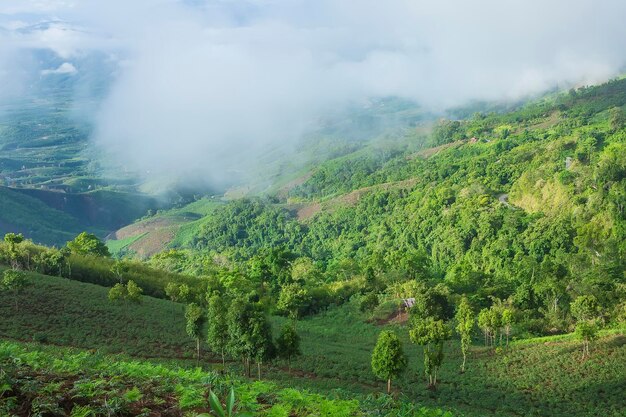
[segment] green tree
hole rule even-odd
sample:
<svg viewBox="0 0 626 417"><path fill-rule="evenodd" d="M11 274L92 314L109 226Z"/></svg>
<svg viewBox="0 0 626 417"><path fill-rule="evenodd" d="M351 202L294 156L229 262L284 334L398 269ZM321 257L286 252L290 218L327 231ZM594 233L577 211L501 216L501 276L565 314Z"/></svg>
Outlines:
<svg viewBox="0 0 626 417"><path fill-rule="evenodd" d="M11 265L12 269L18 269L19 264L18 259L18 253L17 249L18 245L24 241L24 238L22 234L8 233L4 236L4 240L8 247L8 252Z"/></svg>
<svg viewBox="0 0 626 417"><path fill-rule="evenodd" d="M375 347L372 354L371 366L374 374L379 377L387 380L387 393L391 394L391 381L405 371L407 364L407 359L404 353L401 341L394 331L385 330L380 333Z"/></svg>
<svg viewBox="0 0 626 417"><path fill-rule="evenodd" d="M271 328L268 320L260 305L241 298L237 298L232 301L228 311L227 320L229 337L228 348L229 352L235 357L241 357L243 361L246 373L246 376L250 377L251 360L255 359L257 363L259 378L260 380L261 366L262 361L273 353L273 348L271 336Z"/></svg>
<svg viewBox="0 0 626 417"><path fill-rule="evenodd" d="M295 283L289 284L282 287L276 306L279 311L287 315L294 320L298 319L302 311L310 300L310 296L307 290L300 285Z"/></svg>
<svg viewBox="0 0 626 417"><path fill-rule="evenodd" d="M117 283L109 290L108 295L108 299L112 302L121 301L126 299L127 293L127 289L125 285L120 283Z"/></svg>
<svg viewBox="0 0 626 417"><path fill-rule="evenodd" d="M187 305L185 312L186 328L186 333L196 341L196 358L198 365L200 358L200 343L202 336L203 327L206 319L206 316L202 308L198 305L194 303L191 303Z"/></svg>
<svg viewBox="0 0 626 417"><path fill-rule="evenodd" d="M25 273L19 270L10 269L3 272L2 280L0 283L0 290L5 291L12 292L13 294L15 305L15 311L17 312L19 309L19 294L28 284Z"/></svg>
<svg viewBox="0 0 626 417"><path fill-rule="evenodd" d="M174 282L168 282L165 287L165 293L172 301L184 303L189 301L191 292L190 287L186 284L178 284Z"/></svg>
<svg viewBox="0 0 626 417"><path fill-rule="evenodd" d="M570 310L572 314L577 320L582 321L594 320L599 316L600 312L600 306L597 299L594 295L583 295L577 297L570 305Z"/></svg>
<svg viewBox="0 0 626 417"><path fill-rule="evenodd" d="M488 316L490 333L491 335L491 343L494 347L496 342L498 331L502 327L502 323L500 309L493 305L489 310ZM501 333L500 334L500 343L502 338Z"/></svg>
<svg viewBox="0 0 626 417"><path fill-rule="evenodd" d="M512 327L514 320L514 316L512 308L504 308L501 313L501 323L504 333L506 336L506 346L508 347L509 340Z"/></svg>
<svg viewBox="0 0 626 417"><path fill-rule="evenodd" d="M291 358L301 354L300 345L300 338L294 326L286 323L282 328L280 333L276 340L276 344L277 356L287 360L289 373L291 370Z"/></svg>
<svg viewBox="0 0 626 417"><path fill-rule="evenodd" d="M451 334L450 328L441 320L437 320L432 317L428 317L422 319L412 318L411 328L409 334L411 342L424 347L424 358L425 372L429 380L429 387L435 388L437 383L437 373L444 359L443 348L444 341L450 338Z"/></svg>
<svg viewBox="0 0 626 417"><path fill-rule="evenodd" d="M137 285L133 280L129 280L126 286L127 290L126 296L128 301L137 304L141 303L141 297L143 292L142 288Z"/></svg>
<svg viewBox="0 0 626 417"><path fill-rule="evenodd" d="M74 253L86 255L109 257L111 256L107 246L94 235L86 232L82 232L73 240L67 243L67 247Z"/></svg>
<svg viewBox="0 0 626 417"><path fill-rule="evenodd" d="M218 292L208 298L207 319L207 344L213 352L220 353L223 366L225 366L225 352L228 344L229 338L227 319L226 315L227 309L226 304Z"/></svg>
<svg viewBox="0 0 626 417"><path fill-rule="evenodd" d="M486 348L489 344L488 342L490 339L490 313L489 309L485 308L479 312L478 317L478 326L482 331L484 335L484 341Z"/></svg>
<svg viewBox="0 0 626 417"><path fill-rule="evenodd" d="M592 295L583 295L576 298L570 305L570 310L577 321L575 329L575 334L583 343L583 358L590 356L590 351L589 347L591 342L597 338L598 331L597 320L600 313L600 307L596 297Z"/></svg>
<svg viewBox="0 0 626 417"><path fill-rule="evenodd" d="M471 346L471 335L475 320L473 311L466 297L464 296L458 306L455 316L455 320L457 324L456 328L461 340L461 349L463 357L463 361L461 367L461 371L465 372L466 357L470 346Z"/></svg>
<svg viewBox="0 0 626 417"><path fill-rule="evenodd" d="M120 283L124 282L123 281L123 276L126 271L127 273L127 266L121 261L115 261L113 265L111 266L110 270L117 278Z"/></svg>
<svg viewBox="0 0 626 417"><path fill-rule="evenodd" d="M134 303L137 304L141 303L141 296L143 291L134 281L130 280L126 285L119 283L116 284L109 290L108 297L111 302L121 301Z"/></svg>
<svg viewBox="0 0 626 417"><path fill-rule="evenodd" d="M577 323L575 330L575 334L579 340L583 341L583 359L590 355L590 350L589 348L591 340L592 341L598 338L598 329L595 321L588 320L584 320Z"/></svg>

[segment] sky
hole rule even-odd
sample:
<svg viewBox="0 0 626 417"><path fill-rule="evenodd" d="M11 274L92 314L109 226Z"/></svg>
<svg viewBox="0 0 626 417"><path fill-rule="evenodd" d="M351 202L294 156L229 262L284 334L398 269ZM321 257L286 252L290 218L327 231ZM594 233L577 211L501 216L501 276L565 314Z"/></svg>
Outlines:
<svg viewBox="0 0 626 417"><path fill-rule="evenodd" d="M397 96L415 101L435 112L473 100L514 100L559 86L600 83L625 71L626 59L626 2L622 0L385 0L187 0L1 0L0 5L0 86L0 102L16 98L24 90L21 82L31 63L18 58L21 50L37 48L50 49L59 59L58 65L40 70L41 77L80 76L80 60L92 52L102 53L113 64L110 89L93 114L95 128L92 140L120 161L152 175L203 175L216 180L235 164L254 159L263 146L295 142L314 119L330 109L363 102L372 97Z"/></svg>

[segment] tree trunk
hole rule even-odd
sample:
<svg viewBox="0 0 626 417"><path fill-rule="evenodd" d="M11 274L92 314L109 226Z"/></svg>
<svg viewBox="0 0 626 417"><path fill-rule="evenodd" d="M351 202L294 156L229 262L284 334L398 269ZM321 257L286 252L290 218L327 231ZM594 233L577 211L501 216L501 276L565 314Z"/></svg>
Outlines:
<svg viewBox="0 0 626 417"><path fill-rule="evenodd" d="M461 368L463 374L465 371L466 355L466 353L464 349L462 352L463 356L463 360Z"/></svg>
<svg viewBox="0 0 626 417"><path fill-rule="evenodd" d="M288 372L291 373L291 367L290 360L290 356L288 356Z"/></svg>
<svg viewBox="0 0 626 417"><path fill-rule="evenodd" d="M225 368L225 360L224 349L221 350L221 354L222 360L223 368Z"/></svg>
<svg viewBox="0 0 626 417"><path fill-rule="evenodd" d="M198 337L196 340L196 352L197 366L199 365L200 357L200 340Z"/></svg>
<svg viewBox="0 0 626 417"><path fill-rule="evenodd" d="M258 380L261 380L261 362L259 361L257 362L258 376Z"/></svg>

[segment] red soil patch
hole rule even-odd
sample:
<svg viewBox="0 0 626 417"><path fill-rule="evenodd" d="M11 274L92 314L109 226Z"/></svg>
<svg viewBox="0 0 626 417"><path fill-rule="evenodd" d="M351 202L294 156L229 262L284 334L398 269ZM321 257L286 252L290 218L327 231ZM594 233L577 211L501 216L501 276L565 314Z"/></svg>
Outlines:
<svg viewBox="0 0 626 417"><path fill-rule="evenodd" d="M361 188L333 198L322 203L316 202L300 206L296 210L298 220L302 221L307 220L313 217L321 211L331 211L339 207L352 206L356 205L364 194L377 190L386 190L407 188L411 188L417 184L418 180L417 177L405 180L386 183Z"/></svg>

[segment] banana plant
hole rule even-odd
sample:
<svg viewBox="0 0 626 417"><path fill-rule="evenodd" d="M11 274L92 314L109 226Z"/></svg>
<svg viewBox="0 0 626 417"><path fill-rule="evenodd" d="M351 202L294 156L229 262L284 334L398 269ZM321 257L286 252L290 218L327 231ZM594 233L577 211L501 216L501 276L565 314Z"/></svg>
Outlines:
<svg viewBox="0 0 626 417"><path fill-rule="evenodd" d="M206 413L198 415L197 417L251 417L254 415L252 413L242 412L235 412L235 395L234 390L232 387L225 404L226 408L223 407L219 399L215 393L211 390L209 394L209 402L211 409L212 414L208 414Z"/></svg>

